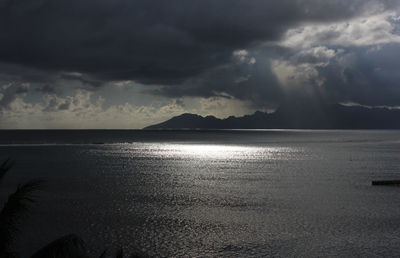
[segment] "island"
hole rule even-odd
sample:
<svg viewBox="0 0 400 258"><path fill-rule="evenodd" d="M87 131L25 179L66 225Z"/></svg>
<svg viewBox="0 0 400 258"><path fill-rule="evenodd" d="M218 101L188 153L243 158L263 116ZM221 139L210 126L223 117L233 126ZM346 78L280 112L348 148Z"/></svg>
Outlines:
<svg viewBox="0 0 400 258"><path fill-rule="evenodd" d="M334 104L316 108L307 106L307 107L288 108L282 107L271 113L257 111L253 114L240 117L231 116L227 118L222 119L211 116L202 116L195 114L186 113L172 118L159 124L151 125L144 128L146 130L190 129L400 129L400 109L392 109L384 107L377 107L349 106L338 104Z"/></svg>

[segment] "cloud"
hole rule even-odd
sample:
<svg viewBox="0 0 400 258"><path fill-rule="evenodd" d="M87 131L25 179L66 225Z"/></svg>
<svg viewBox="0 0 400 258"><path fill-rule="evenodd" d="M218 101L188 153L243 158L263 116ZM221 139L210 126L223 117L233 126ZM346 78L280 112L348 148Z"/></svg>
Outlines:
<svg viewBox="0 0 400 258"><path fill-rule="evenodd" d="M252 65L256 63L256 61L255 57L249 56L249 52L245 49L240 49L242 50L237 50L233 51L232 55L234 60L240 64L246 63L250 65Z"/></svg>
<svg viewBox="0 0 400 258"><path fill-rule="evenodd" d="M90 128L124 128L128 129L137 128L142 128L148 125L158 123L177 115L188 112L204 115L212 115L223 118L233 114L238 115L248 114L254 112L248 103L237 100L224 98L213 98L209 99L201 98L192 98L188 100L176 99L165 101L155 101L148 105L139 105L127 102L118 104L109 105L105 105L105 99L100 96L96 96L93 92L85 90L76 90L71 94L64 97L60 97L54 94L46 94L42 96L42 101L33 103L28 101L20 94L11 101L10 101L7 109L0 109L0 129L17 128L31 128L35 129L42 128L48 129L61 128L87 129Z"/></svg>
<svg viewBox="0 0 400 258"><path fill-rule="evenodd" d="M146 84L154 84L173 85L230 61L232 50L245 49L257 42L278 40L287 29L304 22L328 22L358 16L367 12L385 10L392 7L396 1L383 0L379 1L347 0L328 1L314 0L249 1L245 0L204 0L200 1L162 0L107 1L103 0L70 1L30 0L13 1L9 0L2 0L0 6L0 33L1 37L0 60L4 65L10 64L9 70L20 70L13 75L37 77L34 79L46 79L60 73L70 73L82 74L86 82L97 81L133 80ZM29 69L40 70L39 74L29 71Z"/></svg>
<svg viewBox="0 0 400 258"><path fill-rule="evenodd" d="M324 90L332 102L353 102L364 105L373 106L396 106L400 105L400 86L399 88L400 75L395 71L399 69L400 65L400 45L388 45L377 51L371 51L368 47L351 49L332 59L329 65L319 69L319 73L326 78L324 86Z"/></svg>
<svg viewBox="0 0 400 258"><path fill-rule="evenodd" d="M241 101L237 99L231 98L211 97L213 98L204 98L200 99L200 104L201 106L199 110L199 114L204 116L211 115L221 118L225 118L230 116L234 114L236 116L241 116L252 113L255 111L252 107L252 103L245 101Z"/></svg>
<svg viewBox="0 0 400 258"><path fill-rule="evenodd" d="M312 98L325 103L343 102L364 105L398 106L400 101L399 80L400 58L398 0L284 0L278 1L250 0L203 0L199 1L157 0L108 1L102 0L69 1L47 0L0 0L0 122L21 127L23 122L15 120L22 117L34 123L34 127L78 127L78 121L84 127L124 128L144 126L183 112L190 112L222 116L246 114L257 109L269 110L283 104L290 105L292 99L301 98L305 104ZM25 89L20 85L31 85Z"/></svg>
<svg viewBox="0 0 400 258"><path fill-rule="evenodd" d="M47 84L44 85L38 88L36 88L36 91L39 92L46 94L51 93L55 93L55 91L54 87L51 86Z"/></svg>
<svg viewBox="0 0 400 258"><path fill-rule="evenodd" d="M0 111L3 109L8 109L10 108L10 104L20 95L26 94L28 92L29 88L29 84L18 84L14 85L12 84L8 84L0 87Z"/></svg>
<svg viewBox="0 0 400 258"><path fill-rule="evenodd" d="M389 44L376 48L372 48L368 46L360 47L347 47L335 49L324 47L312 47L290 52L285 55L273 60L272 70L276 76L280 86L284 91L285 98L301 98L310 100L316 100L328 104L344 102L356 103L361 105L372 106L396 106L400 105L400 88L399 86L400 76L396 71L400 66L400 44Z"/></svg>
<svg viewBox="0 0 400 258"><path fill-rule="evenodd" d="M261 109L275 105L282 99L282 90L277 82L276 76L272 73L271 66L271 56L280 55L279 50L274 49L259 49L255 51L248 49L232 50L231 57L232 62L209 69L205 72L186 80L182 84L171 86L160 86L146 90L150 94L170 97L174 98L176 97L183 98L181 97L225 98L251 102L253 106Z"/></svg>
<svg viewBox="0 0 400 258"><path fill-rule="evenodd" d="M296 65L291 64L287 61L279 60L274 60L272 64L273 71L277 77L280 84L287 90L293 90L297 87L297 90L305 90L305 86L322 86L324 82L324 79L320 77L318 72L316 68L319 65L314 65L307 63L300 64Z"/></svg>
<svg viewBox="0 0 400 258"><path fill-rule="evenodd" d="M339 46L345 47L354 46L367 46L392 43L400 43L400 34L398 32L399 25L394 21L397 19L396 12L390 11L381 13L370 16L364 16L345 21L321 24L314 24L304 25L296 28L290 29L286 32L282 41L281 45L292 48L299 48L310 47L318 45Z"/></svg>
<svg viewBox="0 0 400 258"><path fill-rule="evenodd" d="M286 54L278 58L274 58L272 69L285 93L294 95L298 98L318 99L322 103L331 103L346 102L369 106L398 106L400 102L399 76L395 71L400 68L399 54L400 44L399 24L397 20L398 14L394 11L384 11L379 13L357 17L344 21L326 23L306 24L288 30L277 44L289 50Z"/></svg>
<svg viewBox="0 0 400 258"><path fill-rule="evenodd" d="M295 94L300 95L309 95L309 97L316 97L315 94L319 95L320 91L326 82L326 78L320 74L319 70L329 65L332 59L339 55L343 52L343 49L331 49L324 46L319 46L315 47L306 48L293 52L289 53L285 56L272 60L271 70L275 75L279 84L284 91L286 95L290 94L291 95Z"/></svg>

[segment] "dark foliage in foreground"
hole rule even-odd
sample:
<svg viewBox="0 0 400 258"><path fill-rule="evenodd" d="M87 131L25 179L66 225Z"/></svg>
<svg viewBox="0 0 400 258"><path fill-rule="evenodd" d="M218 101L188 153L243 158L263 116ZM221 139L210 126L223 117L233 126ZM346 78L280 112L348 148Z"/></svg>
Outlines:
<svg viewBox="0 0 400 258"><path fill-rule="evenodd" d="M43 181L35 179L19 185L14 193L9 196L2 209L0 212L0 258L15 258L19 257L13 248L14 243L16 236L20 231L20 221L29 214L29 210L31 206L35 201L33 193L40 190ZM85 242L79 237L73 234L70 234L55 240L42 248L33 255L32 258L88 258L88 254ZM0 165L0 183L2 183L5 176L14 164L9 158ZM114 256L117 258L123 258L123 251L121 247ZM108 250L104 250L100 257L101 258L105 258ZM130 257L135 258L143 257L145 255L135 254Z"/></svg>
<svg viewBox="0 0 400 258"><path fill-rule="evenodd" d="M87 257L86 252L86 246L83 240L77 236L72 234L71 235L67 235L56 240L50 243L35 253L31 258L42 258L63 257L68 257L85 258Z"/></svg>
<svg viewBox="0 0 400 258"><path fill-rule="evenodd" d="M15 192L9 196L2 209L0 212L0 257L17 257L16 253L12 249L13 242L17 233L19 232L19 224L22 218L27 215L28 210L30 205L34 200L31 194L38 189L41 182L38 180L33 180L18 186ZM9 159L7 159L1 164L0 169L0 182L2 182L6 174L11 168L13 166L13 162Z"/></svg>
<svg viewBox="0 0 400 258"><path fill-rule="evenodd" d="M30 204L34 202L32 195L32 193L38 189L40 185L41 181L37 180L33 180L28 182L17 187L17 189L14 193L10 195L2 210L0 214L0 250L2 250L7 254L11 254L11 247L16 234L19 232L19 224L22 218L28 214Z"/></svg>

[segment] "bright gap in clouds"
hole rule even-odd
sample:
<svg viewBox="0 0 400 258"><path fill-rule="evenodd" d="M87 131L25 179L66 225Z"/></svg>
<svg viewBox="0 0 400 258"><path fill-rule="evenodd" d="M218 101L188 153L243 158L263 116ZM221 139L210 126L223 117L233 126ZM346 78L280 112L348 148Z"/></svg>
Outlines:
<svg viewBox="0 0 400 258"><path fill-rule="evenodd" d="M394 11L387 11L387 12L376 14L371 16L359 17L350 20L338 22L317 24L308 24L300 26L296 28L289 29L285 34L282 41L279 44L286 47L293 48L309 48L315 46L335 46L337 47L366 46L395 43L400 43L399 25L397 22L400 16Z"/></svg>

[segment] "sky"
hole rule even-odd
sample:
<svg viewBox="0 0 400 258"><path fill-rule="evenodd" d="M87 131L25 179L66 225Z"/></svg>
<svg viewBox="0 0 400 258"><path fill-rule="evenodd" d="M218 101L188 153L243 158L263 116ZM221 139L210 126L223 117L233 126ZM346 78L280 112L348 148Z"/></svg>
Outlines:
<svg viewBox="0 0 400 258"><path fill-rule="evenodd" d="M213 115L220 118L250 114L257 110L271 112L283 105L295 108L300 103L336 104L400 108L400 0L394 0L134 0L0 0L0 129L61 129L87 129L106 128L134 129L157 123L183 113L194 113L202 115Z"/></svg>

